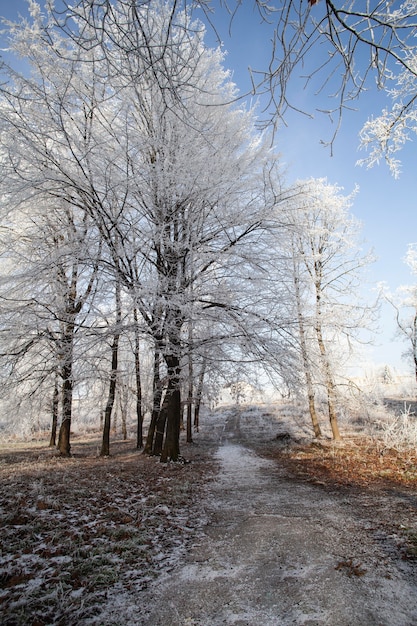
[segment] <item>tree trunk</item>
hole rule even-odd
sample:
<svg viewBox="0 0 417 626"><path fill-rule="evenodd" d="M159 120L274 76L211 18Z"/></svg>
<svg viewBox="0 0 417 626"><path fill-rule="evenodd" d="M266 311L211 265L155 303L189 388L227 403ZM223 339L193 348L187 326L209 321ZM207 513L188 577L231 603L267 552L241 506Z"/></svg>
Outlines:
<svg viewBox="0 0 417 626"><path fill-rule="evenodd" d="M319 259L314 262L315 280L316 312L315 321L315 330L323 367L327 397L329 419L334 440L339 441L341 440L336 411L336 396L335 385L325 344L322 331L322 278L323 266L322 261Z"/></svg>
<svg viewBox="0 0 417 626"><path fill-rule="evenodd" d="M335 399L336 395L335 390L335 386L327 355L325 344L322 335L321 326L317 323L316 330L318 343L323 363L327 396L328 410L329 419L332 431L333 439L337 441L341 441L341 437L338 425L336 410L336 404Z"/></svg>
<svg viewBox="0 0 417 626"><path fill-rule="evenodd" d="M73 344L75 327L73 321L66 324L63 338L64 350L64 360L61 371L61 375L63 380L62 387L62 418L58 438L58 446L59 453L63 456L70 456L71 450L70 440L72 413L73 381L72 371L73 363Z"/></svg>
<svg viewBox="0 0 417 626"><path fill-rule="evenodd" d="M199 430L199 420L201 403L203 390L204 380L206 368L207 360L205 356L201 366L201 367L196 394L195 404L194 419L194 427L197 433Z"/></svg>
<svg viewBox="0 0 417 626"><path fill-rule="evenodd" d="M126 387L123 394L124 397L120 396L120 401L121 423L121 428L123 440L126 441L127 439L127 427L128 405L128 398L127 396L128 390Z"/></svg>
<svg viewBox="0 0 417 626"><path fill-rule="evenodd" d="M187 443L193 443L192 434L192 420L193 398L193 368L192 355L190 350L188 357L188 391L187 406L186 429L186 439Z"/></svg>
<svg viewBox="0 0 417 626"><path fill-rule="evenodd" d="M108 398L104 414L104 419L102 443L100 454L100 456L108 456L110 453L110 440L111 416L114 405L117 381L118 353L119 334L117 332L114 336L112 346L112 358L110 380L109 391Z"/></svg>
<svg viewBox="0 0 417 626"><path fill-rule="evenodd" d="M302 299L300 291L300 268L297 259L297 253L295 248L294 241L292 241L293 282L295 291L296 310L297 312L300 346L304 372L306 383L310 417L315 437L319 437L322 435L315 406L315 402L313 380L311 369L311 361L309 357L304 320Z"/></svg>
<svg viewBox="0 0 417 626"><path fill-rule="evenodd" d="M300 345L307 390L309 409L310 416L315 437L319 438L322 435L315 406L313 379L312 380L311 366L311 362L309 358L304 324L303 311L300 290L298 272L295 256L295 252L293 249L293 265L294 281L297 311Z"/></svg>
<svg viewBox="0 0 417 626"><path fill-rule="evenodd" d="M186 428L186 442L189 443L193 443L192 432L192 428L193 422L192 418L193 406L193 401L191 396L188 397L187 406Z"/></svg>
<svg viewBox="0 0 417 626"><path fill-rule="evenodd" d="M160 366L160 355L158 350L156 348L154 356L154 366L153 389L153 406L151 418L144 449L144 454L151 455L153 450L156 425L159 415L161 409L162 391L159 366Z"/></svg>
<svg viewBox="0 0 417 626"><path fill-rule="evenodd" d="M111 351L112 355L110 380L108 397L104 415L104 420L102 444L100 456L109 456L110 452L110 439L111 417L115 401L116 388L117 384L118 366L118 348L120 336L121 312L121 303L120 286L117 280L116 285L116 328L114 333Z"/></svg>
<svg viewBox="0 0 417 626"><path fill-rule="evenodd" d="M162 454L163 444L165 431L167 420L168 410L169 392L167 391L161 408L158 413L156 421L154 440L152 450L152 455L159 456Z"/></svg>
<svg viewBox="0 0 417 626"><path fill-rule="evenodd" d="M180 375L180 362L178 356L174 355L167 355L166 360L168 371L168 378L169 382L166 396L167 404L167 412L166 433L164 445L161 456L161 462L174 461L178 460L180 453L179 440L180 434L181 412Z"/></svg>
<svg viewBox="0 0 417 626"><path fill-rule="evenodd" d="M321 438L322 434L315 406L315 401L313 387L310 377L306 374L306 382L308 393L308 397L309 411L312 423L314 434L316 438Z"/></svg>
<svg viewBox="0 0 417 626"><path fill-rule="evenodd" d="M161 456L161 462L173 461L177 462L180 454L179 440L180 430L180 422L181 406L180 391L178 387L170 393L167 411L166 433L164 445Z"/></svg>
<svg viewBox="0 0 417 626"><path fill-rule="evenodd" d="M59 388L58 375L56 375L55 378L54 390L52 404L52 421L50 438L49 447L56 447L56 438L58 421L59 403Z"/></svg>
<svg viewBox="0 0 417 626"><path fill-rule="evenodd" d="M143 425L142 402L142 392L140 370L140 341L138 325L138 315L135 307L133 312L135 328L134 332L135 340L134 354L135 370L136 392L136 407L137 429L137 438L136 445L137 449L141 449L143 446Z"/></svg>

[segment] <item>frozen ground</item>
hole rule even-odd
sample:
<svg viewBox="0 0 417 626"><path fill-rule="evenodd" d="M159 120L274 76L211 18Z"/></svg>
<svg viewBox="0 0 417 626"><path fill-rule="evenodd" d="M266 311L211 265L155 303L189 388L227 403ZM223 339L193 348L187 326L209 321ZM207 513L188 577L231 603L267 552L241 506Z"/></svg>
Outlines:
<svg viewBox="0 0 417 626"><path fill-rule="evenodd" d="M118 443L111 459L98 459L91 444L77 444L73 459L53 459L45 449L1 452L0 517L2 524L0 570L0 623L10 626L245 626L325 625L330 626L415 626L417 622L417 560L402 558L400 529L416 528L416 489L353 489L309 483L289 473L282 463L259 456L279 446L276 436L279 431L304 436L303 423L287 418L283 407L224 408L206 417L194 446L183 446L183 454L192 459L192 464L166 466L129 449L129 442Z"/></svg>
<svg viewBox="0 0 417 626"><path fill-rule="evenodd" d="M357 516L349 501L325 493L312 485L294 481L272 462L261 458L245 445L248 433L248 421L236 410L231 410L217 431L219 446L216 456L220 464L220 472L208 495L206 510L209 521L183 564L155 584L146 603L151 609L141 621L142 625L198 626L242 625L285 626L290 625L367 626L412 626L417 624L417 587L413 565L400 559L388 540L383 540L375 534L375 525L369 520Z"/></svg>

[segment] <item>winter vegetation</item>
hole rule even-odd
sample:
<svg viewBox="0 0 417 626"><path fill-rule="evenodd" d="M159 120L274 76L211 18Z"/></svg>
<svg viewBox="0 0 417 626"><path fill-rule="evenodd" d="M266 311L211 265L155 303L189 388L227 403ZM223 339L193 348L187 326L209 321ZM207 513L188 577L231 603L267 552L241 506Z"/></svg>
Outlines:
<svg viewBox="0 0 417 626"><path fill-rule="evenodd" d="M62 623L70 604L74 623L115 623L115 613L100 622L100 608L106 589L135 583L140 591L163 570L173 568L188 547L190 530L204 524L204 513L193 505L216 466L210 457L230 406L245 407L241 435L263 429L266 437L297 441L297 469L312 439L333 472L344 436L366 455L372 447L372 467L379 468L384 454L406 459L397 480L415 479L415 375L405 379L388 366L352 375L363 344L378 320L378 300L366 288L366 270L375 258L361 241L361 225L354 216L355 189L349 193L326 179L307 179L288 185L280 164L278 122L289 108L297 108L288 91L289 77L305 64L308 81L324 76L320 89L333 89L339 123L345 106L365 88L372 74L380 87L396 80L393 109L367 124L362 142L371 147L367 165L385 157L395 175L399 166L392 156L415 129L415 48L416 2L385 1L357 12L354 2L337 9L330 0L321 0L315 16L310 9L316 2L272 4L254 0L253 6L264 23L276 21L269 68L252 72L254 94L268 95L265 111L246 103L223 65L224 52L205 45L206 28L216 29L216 18L240 11L241 2L201 2L117 0L80 0L75 3L28 0L30 18L3 24L9 41L8 56L0 64L0 263L0 435L8 447L0 467L12 490L1 494L9 547L0 574L3 586L12 588L10 624L25 623L25 603L33 603L33 615L41 616L51 600L53 607L48 623ZM406 357L417 372L417 316L416 285L395 294L380 293L392 304L398 327L409 348ZM212 438L205 449L191 446L203 421ZM310 54L326 43L327 57L314 68ZM416 248L411 244L406 261L417 274ZM369 60L356 71L357 50L366 50ZM21 439L31 448L27 463L21 455ZM195 463L187 464L180 442ZM32 582L19 600L20 585ZM340 467L350 464L340 452ZM39 539L36 551L24 552ZM15 474L7 465L18 464Z"/></svg>
<svg viewBox="0 0 417 626"><path fill-rule="evenodd" d="M79 2L75 6L29 3L30 19L7 24L11 52L26 61L25 71L3 62L0 111L2 176L1 277L1 318L2 432L16 437L50 430L49 442L63 455L71 454L71 428L102 429L101 456L110 454L110 433L117 420L124 438L134 429L137 447L166 460L178 460L180 431L184 426L189 443L198 424L201 402L213 404L223 388L248 384L262 388L266 381L278 395L306 400L315 437L321 436L323 413L327 415L334 440L341 439L338 416L348 410L353 381L347 378L345 364L354 357L356 342L375 316L375 304L361 300L359 288L372 257L360 243L360 226L350 212L354 197L325 179L301 181L287 186L269 132L258 128L256 110L239 103L237 89L222 66L222 52L204 45L205 28L190 8L168 2L140 3L121 0L117 3ZM265 19L269 10L256 3ZM317 403L327 406L319 418ZM287 21L281 37L292 27ZM323 24L314 27L322 37ZM393 46L387 53L399 56Z"/></svg>

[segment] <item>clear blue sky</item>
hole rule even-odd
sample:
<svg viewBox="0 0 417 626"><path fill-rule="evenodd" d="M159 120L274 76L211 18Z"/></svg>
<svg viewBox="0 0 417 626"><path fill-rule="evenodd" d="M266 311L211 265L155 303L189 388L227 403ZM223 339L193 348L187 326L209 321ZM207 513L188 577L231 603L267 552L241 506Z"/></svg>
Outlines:
<svg viewBox="0 0 417 626"><path fill-rule="evenodd" d="M392 290L403 284L410 284L413 280L403 260L408 244L417 242L417 178L415 170L417 143L411 141L399 155L403 164L401 177L397 180L392 177L384 164L369 170L356 166L356 161L365 155L358 151L359 140L358 134L363 124L372 113L378 115L386 99L375 87L366 92L356 104L358 110L346 112L334 148L333 157L319 141L329 139L333 132L333 128L327 117L318 114L311 120L299 114L291 114L286 118L287 126L280 127L276 136L277 147L287 168L287 179L292 181L298 178L325 177L331 182L342 186L348 195L358 183L360 190L352 210L363 223L363 234L368 246L373 248L379 260L369 270L369 290L380 281L386 281ZM219 30L227 55L225 64L233 73L233 78L242 94L251 87L247 67L258 68L265 67L270 49L269 34L252 9L252 2L243 2L234 20L230 38L228 16L223 12ZM372 349L369 356L377 364L387 364L401 370L408 369L401 357L405 344L394 339L395 325L393 314L388 307L383 307L381 323L381 333L377 339L380 345ZM26 15L26 4L24 0L0 0L0 15L13 19L19 14ZM304 91L294 82L300 103L306 103L311 111L323 102L310 91ZM211 34L207 40L209 45L215 45L215 39Z"/></svg>

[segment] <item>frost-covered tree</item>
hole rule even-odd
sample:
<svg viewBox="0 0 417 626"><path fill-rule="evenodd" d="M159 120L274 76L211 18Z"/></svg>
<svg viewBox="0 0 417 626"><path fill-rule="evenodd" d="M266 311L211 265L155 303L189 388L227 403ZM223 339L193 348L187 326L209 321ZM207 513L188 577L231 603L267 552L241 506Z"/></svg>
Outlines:
<svg viewBox="0 0 417 626"><path fill-rule="evenodd" d="M62 454L69 454L73 390L77 378L75 363L81 334L79 321L86 315L86 305L92 297L97 283L98 260L100 247L92 234L94 230L86 214L69 206L46 205L30 193L30 202L24 203L19 195L5 203L10 213L3 218L1 248L4 261L1 286L2 318L2 360L8 374L6 388L18 396L21 388L26 394L39 395L46 392L47 396L56 398L61 389L61 422L58 445ZM57 404L54 399L54 419Z"/></svg>
<svg viewBox="0 0 417 626"><path fill-rule="evenodd" d="M417 285L408 285L399 287L395 293L390 293L385 285L381 285L381 291L383 296L390 304L394 308L397 326L399 335L407 342L408 346L405 356L412 361L415 375L417 381ZM410 269L413 275L417 277L417 248L416 244L410 244L405 258L405 262Z"/></svg>
<svg viewBox="0 0 417 626"><path fill-rule="evenodd" d="M292 0L269 2L258 0L243 3L239 0L175 0L164 4L169 13L168 32L174 31L184 39L195 33L196 23L191 20L191 16L203 17L221 42L220 29L227 22L230 36L234 37L234 21L242 11L251 11L253 15L265 28L265 43L270 46L269 58L264 67L258 67L249 60L248 65L252 83L252 93L265 94L268 98L263 119L276 125L288 109L300 110L298 89L293 89L294 79L301 81L301 87L329 96L329 106L319 110L332 117L337 117L336 134L346 107L350 107L367 88L385 89L391 78L399 72L401 85L414 83L416 75L415 56L417 51L414 32L417 22L417 6L415 0L401 1L393 0L361 3L348 1L335 3L331 0L310 0L303 2ZM144 44L139 31L132 30L131 25L143 18L143 11L149 3L135 0L92 0L73 3L63 0L58 3L48 0L52 18L69 37L74 37L73 17L78 25L77 36L85 50L100 46L113 76L121 72L113 48L120 49L127 55L133 50L149 68L155 68L154 77L162 86L172 71L171 57L172 40L168 36L163 47L155 47L151 38ZM401 127L414 107L415 93L406 89L393 115L384 121L385 129L395 142L402 133ZM184 9L190 12L187 21L177 19ZM122 11L124 20L115 31L114 24ZM39 11L34 0L29 0L32 11ZM114 48L101 44L112 41ZM310 108L303 113L312 114Z"/></svg>
<svg viewBox="0 0 417 626"><path fill-rule="evenodd" d="M298 183L286 203L288 229L287 238L287 273L293 278L288 289L292 289L301 361L305 376L311 418L315 434L320 434L314 398L315 390L322 386L325 391L330 423L334 439L340 439L337 415L337 382L343 360L343 352L348 350L352 340L357 338L360 329L369 325L371 307L360 299L360 287L364 268L372 261L372 257L362 251L358 241L359 223L350 213L352 197L343 195L341 189L323 179L312 179Z"/></svg>
<svg viewBox="0 0 417 626"><path fill-rule="evenodd" d="M391 110L387 108L383 110L380 116L374 117L368 120L363 127L360 134L361 147L369 151L368 156L363 159L358 160L358 164L370 168L378 164L384 160L388 166L391 173L395 178L399 178L401 171L401 160L397 158L397 154L412 137L417 132L416 119L416 112L410 109L405 115L403 111L403 106L401 102L395 102Z"/></svg>
<svg viewBox="0 0 417 626"><path fill-rule="evenodd" d="M260 307L255 288L243 288L254 278L252 267L260 274L259 261L266 216L276 200L267 179L275 160L266 137L254 132L254 111L231 105L236 95L234 86L222 68L222 53L204 48L202 25L191 26L189 15L170 3L80 2L60 15L51 8L45 19L36 3L31 3L32 20L10 26L13 48L25 56L31 67L31 74L20 74L6 67L0 102L1 155L4 166L3 189L16 195L16 204L28 211L34 198L46 210L51 204L84 214L93 227L95 246L101 249L97 271L106 286L115 280L127 297L123 300L127 315L155 347L156 419L161 411L162 390L164 394L164 432L163 459L177 459L179 454L180 394L184 348L184 329L197 318L201 326L215 318L216 336L202 339L193 334L193 343L212 342L234 337L242 353L248 346L262 354L250 337L265 338L270 331L265 306Z"/></svg>
<svg viewBox="0 0 417 626"><path fill-rule="evenodd" d="M417 110L416 106L417 96L417 55L415 51L409 51L407 61L407 68L392 76L390 80L395 82L395 86L388 90L392 100L392 108L386 107L380 114L368 120L362 128L360 136L362 148L369 151L368 156L358 162L362 165L366 165L368 169L383 160L385 160L393 176L398 179L401 171L401 162L396 156L404 146L417 132Z"/></svg>

